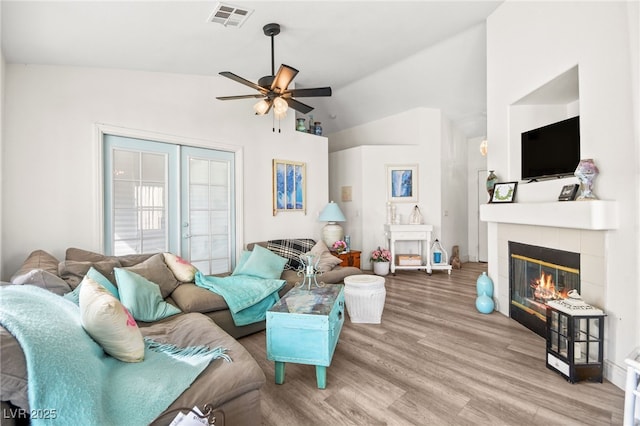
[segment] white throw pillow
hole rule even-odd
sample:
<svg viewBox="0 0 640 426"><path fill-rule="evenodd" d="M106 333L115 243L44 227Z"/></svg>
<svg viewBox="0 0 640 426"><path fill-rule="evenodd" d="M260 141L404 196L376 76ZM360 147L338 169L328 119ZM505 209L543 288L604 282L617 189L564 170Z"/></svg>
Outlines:
<svg viewBox="0 0 640 426"><path fill-rule="evenodd" d="M124 362L141 362L144 358L144 341L141 333L134 319L125 307L110 293L91 278L85 277L82 282L79 299L82 325L89 335L100 344L106 353Z"/></svg>

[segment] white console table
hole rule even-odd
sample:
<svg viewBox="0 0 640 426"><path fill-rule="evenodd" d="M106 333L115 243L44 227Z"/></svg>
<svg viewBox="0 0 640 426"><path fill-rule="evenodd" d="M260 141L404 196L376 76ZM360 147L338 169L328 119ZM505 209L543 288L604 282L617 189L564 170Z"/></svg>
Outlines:
<svg viewBox="0 0 640 426"><path fill-rule="evenodd" d="M434 269L448 270L449 275L451 272L451 265L445 263L433 265L431 261L431 241L433 225L396 225L384 224L386 238L388 238L391 255L390 271L394 275L396 269L414 270L425 269L428 274L431 274ZM419 254L422 260L422 265L410 265L404 266L396 265L396 249L395 245L396 241L415 241L419 243ZM426 244L426 257L423 253L423 248Z"/></svg>

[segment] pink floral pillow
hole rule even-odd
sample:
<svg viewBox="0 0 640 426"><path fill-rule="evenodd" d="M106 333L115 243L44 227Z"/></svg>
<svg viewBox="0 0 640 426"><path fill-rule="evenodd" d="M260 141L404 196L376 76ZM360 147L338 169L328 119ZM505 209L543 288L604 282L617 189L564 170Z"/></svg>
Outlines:
<svg viewBox="0 0 640 426"><path fill-rule="evenodd" d="M165 261L169 268L178 280L182 282L193 282L195 278L195 273L198 271L197 268L187 261L176 255L171 253L165 252L167 253L163 253Z"/></svg>

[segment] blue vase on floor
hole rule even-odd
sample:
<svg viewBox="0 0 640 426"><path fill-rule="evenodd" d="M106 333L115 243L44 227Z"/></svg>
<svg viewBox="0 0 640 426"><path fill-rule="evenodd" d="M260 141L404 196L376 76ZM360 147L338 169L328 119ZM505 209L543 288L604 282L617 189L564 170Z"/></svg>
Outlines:
<svg viewBox="0 0 640 426"><path fill-rule="evenodd" d="M487 295L486 293L482 293L476 300L476 307L479 312L484 314L488 314L492 313L495 307L495 304L492 298Z"/></svg>
<svg viewBox="0 0 640 426"><path fill-rule="evenodd" d="M490 298L493 298L494 290L494 286L493 282L486 272L483 272L478 278L476 283L477 295L480 296L484 293Z"/></svg>

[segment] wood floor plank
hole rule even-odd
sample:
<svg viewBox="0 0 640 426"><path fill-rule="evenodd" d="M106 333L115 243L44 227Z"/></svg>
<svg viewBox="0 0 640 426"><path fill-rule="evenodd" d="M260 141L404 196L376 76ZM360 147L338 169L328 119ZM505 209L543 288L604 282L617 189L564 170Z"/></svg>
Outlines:
<svg viewBox="0 0 640 426"><path fill-rule="evenodd" d="M274 384L274 364L266 359L264 331L239 340L256 359L268 378L261 392L263 425L526 425L617 425L622 423L624 392L609 382L571 384L545 366L545 340L514 321L496 312L488 315L481 314L475 309L476 279L487 268L485 263L465 263L462 269L448 273L436 271L430 276L422 271L401 271L386 277L386 300L381 324L352 324L347 317L331 365L327 370L327 389L317 389L314 366L287 364L284 385Z"/></svg>

